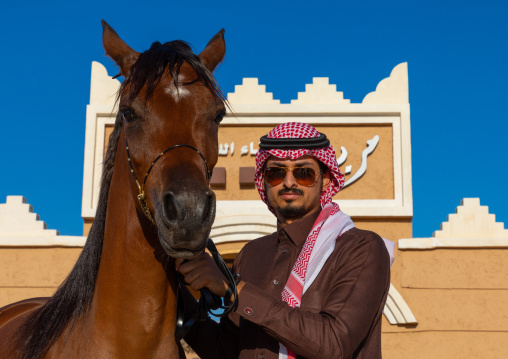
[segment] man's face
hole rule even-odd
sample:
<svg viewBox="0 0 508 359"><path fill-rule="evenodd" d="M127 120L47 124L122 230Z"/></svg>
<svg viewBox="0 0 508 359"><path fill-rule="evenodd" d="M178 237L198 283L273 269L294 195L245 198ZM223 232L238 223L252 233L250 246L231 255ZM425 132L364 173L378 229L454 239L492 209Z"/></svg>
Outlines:
<svg viewBox="0 0 508 359"><path fill-rule="evenodd" d="M295 160L287 159L280 159L273 156L266 161L266 168L273 167L282 167L288 169L284 180L279 185L270 186L265 179L264 184L265 193L271 206L275 209L278 219L283 225L291 223L319 209L320 203L321 192L327 189L330 183L330 178L328 173L324 174L320 174L320 168L317 160L312 156L303 156ZM300 167L313 169L316 174L316 181L309 186L305 186L298 183L291 170Z"/></svg>

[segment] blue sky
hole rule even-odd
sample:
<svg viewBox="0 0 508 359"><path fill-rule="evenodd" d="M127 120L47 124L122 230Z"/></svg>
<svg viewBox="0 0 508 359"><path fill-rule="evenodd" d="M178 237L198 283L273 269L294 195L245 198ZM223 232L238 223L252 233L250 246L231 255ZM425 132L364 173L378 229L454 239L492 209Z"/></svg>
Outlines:
<svg viewBox="0 0 508 359"><path fill-rule="evenodd" d="M226 28L227 55L215 74L224 92L232 92L244 77L256 77L282 102L290 102L315 77L327 77L351 102L358 103L399 63L408 61L411 122L414 210L413 231L414 237L428 237L455 210L463 197L480 197L482 205L487 205L498 221L508 223L507 190L508 161L505 155L508 120L504 106L508 97L508 48L507 3L503 1L361 1L322 1L312 4L308 1L263 1L221 2L198 1L179 3L171 1L92 1L2 2L0 14L0 101L2 112L0 132L0 150L3 160L0 169L0 203L4 202L7 195L23 195L49 227L67 235L80 235L82 231L81 205L86 106L89 101L91 61L98 61L105 64L110 74L116 74L114 63L104 56L101 40L102 28L99 20L104 19L136 50L143 51L154 41L187 40L199 52L218 30Z"/></svg>

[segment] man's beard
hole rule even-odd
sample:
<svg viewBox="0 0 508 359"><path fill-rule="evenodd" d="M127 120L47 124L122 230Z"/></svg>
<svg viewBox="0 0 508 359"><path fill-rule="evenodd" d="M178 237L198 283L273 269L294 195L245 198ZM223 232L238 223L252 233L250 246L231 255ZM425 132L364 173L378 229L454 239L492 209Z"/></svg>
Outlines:
<svg viewBox="0 0 508 359"><path fill-rule="evenodd" d="M305 214L305 209L304 205L298 206L293 205L291 204L287 204L286 206L277 208L277 211L282 217L287 218L292 218L299 217Z"/></svg>
<svg viewBox="0 0 508 359"><path fill-rule="evenodd" d="M292 218L299 217L305 214L306 209L304 205L295 205L288 203L282 206L279 206L276 208L277 212L285 218ZM280 190L278 194L280 196L287 193L292 193L296 194L303 195L303 191L295 188L289 189L285 188Z"/></svg>

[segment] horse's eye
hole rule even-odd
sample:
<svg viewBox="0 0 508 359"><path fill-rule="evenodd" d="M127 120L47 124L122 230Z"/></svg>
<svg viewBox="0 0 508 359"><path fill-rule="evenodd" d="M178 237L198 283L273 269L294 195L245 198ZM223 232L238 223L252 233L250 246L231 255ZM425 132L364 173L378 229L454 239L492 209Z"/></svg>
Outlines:
<svg viewBox="0 0 508 359"><path fill-rule="evenodd" d="M131 110L130 109L126 109L122 111L121 116L122 114L122 118L125 122L129 122L135 120L137 117L135 113Z"/></svg>
<svg viewBox="0 0 508 359"><path fill-rule="evenodd" d="M224 117L226 113L227 112L223 111L219 113L214 120L214 122L218 125L220 124Z"/></svg>

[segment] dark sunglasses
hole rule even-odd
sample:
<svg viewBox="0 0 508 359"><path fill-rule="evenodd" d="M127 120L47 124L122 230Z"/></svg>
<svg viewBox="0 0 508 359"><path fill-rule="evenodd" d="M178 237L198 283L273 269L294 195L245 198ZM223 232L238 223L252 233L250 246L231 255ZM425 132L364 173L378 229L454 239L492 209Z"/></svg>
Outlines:
<svg viewBox="0 0 508 359"><path fill-rule="evenodd" d="M316 181L317 176L322 173L320 172L317 174L312 168L300 167L295 168L277 167L267 167L264 173L264 179L270 186L274 186L278 185L283 182L286 175L288 171L291 171L296 181L300 185L307 186L312 186Z"/></svg>

